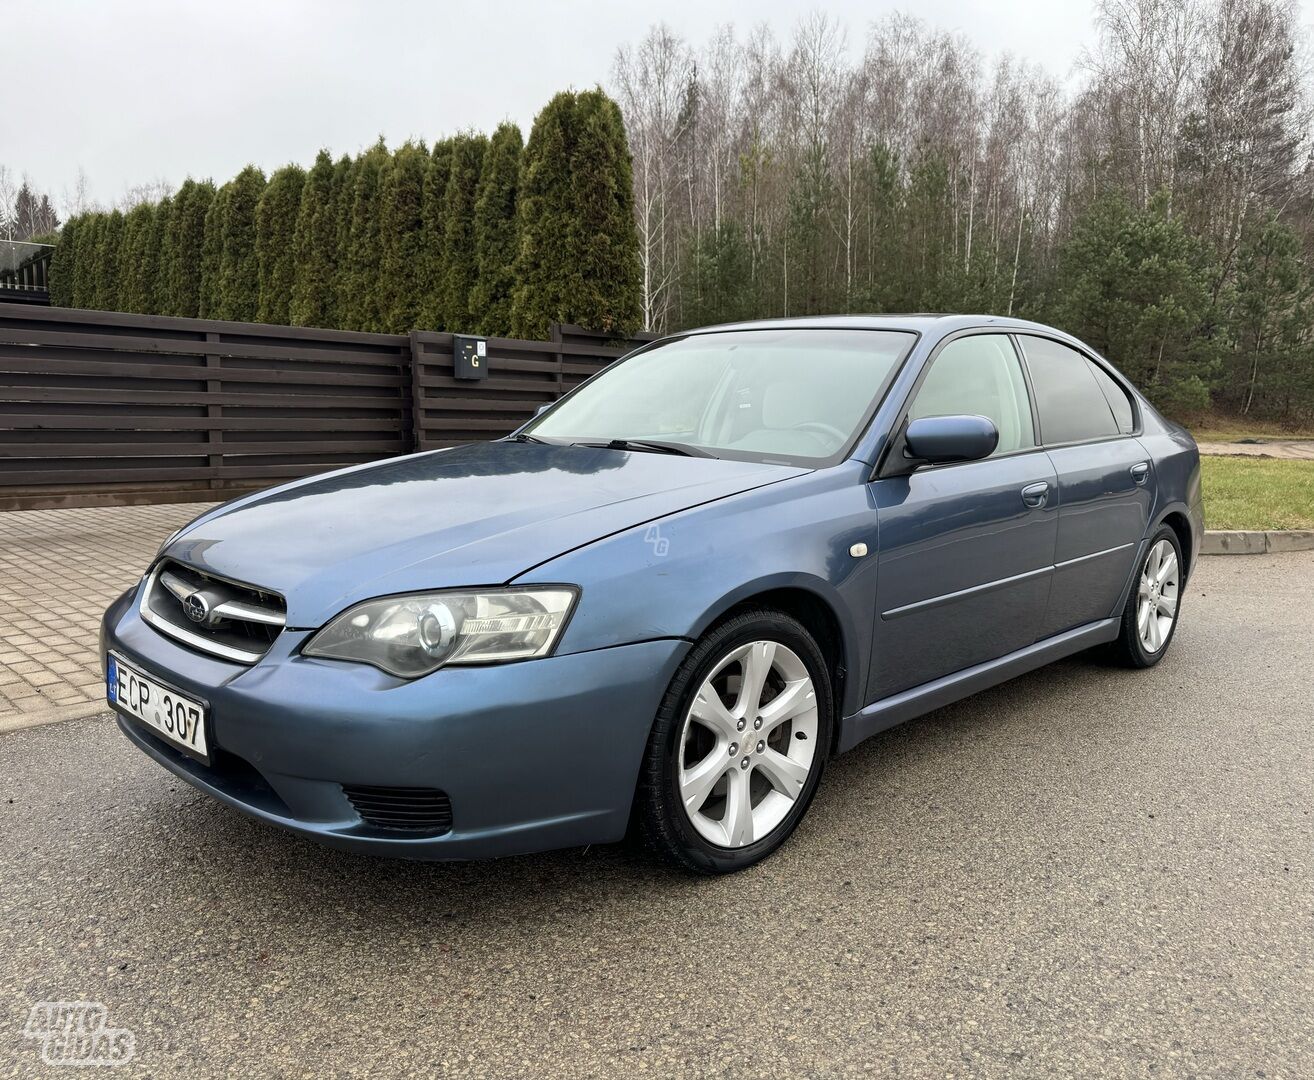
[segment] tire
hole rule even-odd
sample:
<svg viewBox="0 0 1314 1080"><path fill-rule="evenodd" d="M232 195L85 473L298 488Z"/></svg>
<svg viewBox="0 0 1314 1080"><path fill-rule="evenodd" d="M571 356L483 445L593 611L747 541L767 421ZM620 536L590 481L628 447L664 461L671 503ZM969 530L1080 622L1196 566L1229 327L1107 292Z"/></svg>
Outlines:
<svg viewBox="0 0 1314 1080"><path fill-rule="evenodd" d="M814 638L798 620L775 610L751 609L727 618L699 640L678 668L659 708L644 756L635 808L641 837L650 851L684 870L713 875L739 871L766 858L790 836L806 812L819 783L832 742L834 699L829 668Z"/></svg>
<svg viewBox="0 0 1314 1080"><path fill-rule="evenodd" d="M1173 529L1164 525L1152 536L1141 559L1122 617L1119 636L1111 645L1112 656L1121 665L1138 669L1150 668L1157 664L1167 652L1179 622L1185 582L1180 544ZM1155 613L1152 627L1148 612L1151 608ZM1142 622L1142 608L1147 610L1146 622ZM1170 619L1166 614L1171 607Z"/></svg>

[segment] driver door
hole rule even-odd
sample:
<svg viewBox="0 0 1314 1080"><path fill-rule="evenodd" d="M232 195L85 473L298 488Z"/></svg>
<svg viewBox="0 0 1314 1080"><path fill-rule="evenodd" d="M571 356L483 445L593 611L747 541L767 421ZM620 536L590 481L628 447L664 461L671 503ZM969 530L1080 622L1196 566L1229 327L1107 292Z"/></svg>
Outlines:
<svg viewBox="0 0 1314 1080"><path fill-rule="evenodd" d="M1034 416L1022 367L1010 336L1000 333L973 333L949 339L932 358L910 400L906 418L974 413L992 419L1001 436L994 454L983 460L924 467L894 476L888 462L872 485L879 526L877 605L867 700L872 702L1032 644L1040 631L1049 595L1057 533L1058 489L1056 471L1047 454L1036 446Z"/></svg>

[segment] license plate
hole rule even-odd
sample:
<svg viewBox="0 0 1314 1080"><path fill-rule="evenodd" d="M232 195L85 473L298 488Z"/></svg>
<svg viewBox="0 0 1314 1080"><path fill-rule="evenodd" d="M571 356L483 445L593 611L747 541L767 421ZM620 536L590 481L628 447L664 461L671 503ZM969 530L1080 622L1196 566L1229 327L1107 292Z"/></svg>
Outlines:
<svg viewBox="0 0 1314 1080"><path fill-rule="evenodd" d="M143 723L169 743L208 762L205 704L186 696L126 663L114 654L109 654L106 662L107 697L110 704Z"/></svg>

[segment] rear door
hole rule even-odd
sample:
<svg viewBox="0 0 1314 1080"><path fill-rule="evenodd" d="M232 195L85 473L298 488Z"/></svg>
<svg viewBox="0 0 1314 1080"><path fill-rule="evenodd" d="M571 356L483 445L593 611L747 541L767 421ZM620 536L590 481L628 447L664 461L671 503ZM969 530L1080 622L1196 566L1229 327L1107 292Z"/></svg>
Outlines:
<svg viewBox="0 0 1314 1080"><path fill-rule="evenodd" d="M1059 341L1036 335L1018 335L1036 402L1041 438L1057 474L1059 505L1054 577L1041 635L1046 636L1112 615L1128 579L1151 512L1155 479L1151 459L1135 435L1137 418L1134 404L1115 378L1096 360Z"/></svg>
<svg viewBox="0 0 1314 1080"><path fill-rule="evenodd" d="M906 409L907 418L975 413L992 419L1001 436L995 454L983 460L921 468L906 474L886 465L871 486L879 523L877 606L867 701L874 701L1032 644L1040 630L1049 592L1057 523L1056 473L1046 453L1039 447L1022 367L1010 337L1001 333L977 333L952 338L933 356Z"/></svg>

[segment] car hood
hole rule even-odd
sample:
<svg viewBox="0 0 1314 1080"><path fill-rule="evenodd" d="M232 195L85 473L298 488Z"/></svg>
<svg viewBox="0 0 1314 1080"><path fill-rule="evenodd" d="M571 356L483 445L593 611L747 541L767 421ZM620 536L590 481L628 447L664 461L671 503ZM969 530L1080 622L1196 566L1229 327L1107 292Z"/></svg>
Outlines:
<svg viewBox="0 0 1314 1080"><path fill-rule="evenodd" d="M167 545L170 557L218 575L282 593L288 603L288 627L314 628L353 602L377 596L426 589L501 584L562 553L637 524L806 472L797 467L596 448L498 441L402 457L306 479L228 503L197 518Z"/></svg>

